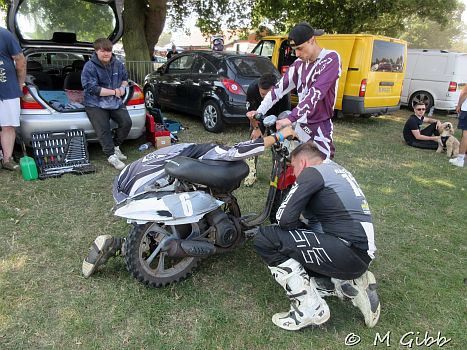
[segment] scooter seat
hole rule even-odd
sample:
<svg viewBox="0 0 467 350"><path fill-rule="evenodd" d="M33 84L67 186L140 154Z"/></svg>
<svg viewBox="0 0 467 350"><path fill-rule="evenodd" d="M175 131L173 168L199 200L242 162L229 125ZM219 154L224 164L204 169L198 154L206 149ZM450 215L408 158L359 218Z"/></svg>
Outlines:
<svg viewBox="0 0 467 350"><path fill-rule="evenodd" d="M165 166L166 173L176 178L193 183L205 185L219 192L226 193L231 192L240 186L241 181L249 174L249 166L243 161L236 161L200 160L181 156L177 156L167 162Z"/></svg>

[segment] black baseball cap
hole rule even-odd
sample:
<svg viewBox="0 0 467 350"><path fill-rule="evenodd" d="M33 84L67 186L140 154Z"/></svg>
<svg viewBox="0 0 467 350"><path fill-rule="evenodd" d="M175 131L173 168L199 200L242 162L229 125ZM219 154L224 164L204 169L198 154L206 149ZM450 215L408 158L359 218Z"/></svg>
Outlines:
<svg viewBox="0 0 467 350"><path fill-rule="evenodd" d="M314 36L319 36L324 34L324 30L312 28L307 22L301 22L293 27L290 32L288 38L289 42L292 47L296 47L302 44Z"/></svg>

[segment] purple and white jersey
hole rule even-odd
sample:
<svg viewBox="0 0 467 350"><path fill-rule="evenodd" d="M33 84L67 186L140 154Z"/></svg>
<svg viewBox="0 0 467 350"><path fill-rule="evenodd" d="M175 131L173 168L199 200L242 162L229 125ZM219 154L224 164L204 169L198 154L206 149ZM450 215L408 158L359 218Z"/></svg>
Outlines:
<svg viewBox="0 0 467 350"><path fill-rule="evenodd" d="M266 96L257 111L258 112L264 114L277 102L285 95L296 88L299 102L288 117L289 121L309 124L318 123L329 119L332 117L336 100L339 79L341 72L341 61L338 53L332 50L322 49L316 61L312 63L308 63L298 58L294 62L289 68L282 78Z"/></svg>

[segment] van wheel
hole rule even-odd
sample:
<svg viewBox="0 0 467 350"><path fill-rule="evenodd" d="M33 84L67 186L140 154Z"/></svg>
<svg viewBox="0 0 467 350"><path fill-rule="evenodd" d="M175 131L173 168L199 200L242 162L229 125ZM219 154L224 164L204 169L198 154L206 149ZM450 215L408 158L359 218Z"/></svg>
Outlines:
<svg viewBox="0 0 467 350"><path fill-rule="evenodd" d="M425 104L427 111L431 109L431 108L434 104L434 100L432 95L429 93L425 91L416 91L411 97L409 101L409 105L411 106L413 111L416 104L421 102Z"/></svg>
<svg viewBox="0 0 467 350"><path fill-rule="evenodd" d="M208 100L204 105L202 111L202 122L205 129L210 132L218 133L222 131L223 125L222 114L218 103L212 100Z"/></svg>

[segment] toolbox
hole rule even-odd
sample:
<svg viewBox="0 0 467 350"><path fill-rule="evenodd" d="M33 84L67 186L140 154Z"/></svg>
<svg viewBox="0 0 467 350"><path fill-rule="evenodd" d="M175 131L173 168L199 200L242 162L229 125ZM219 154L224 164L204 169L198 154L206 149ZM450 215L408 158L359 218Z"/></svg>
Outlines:
<svg viewBox="0 0 467 350"><path fill-rule="evenodd" d="M83 174L92 173L96 171L95 165L90 164L85 134L83 129L72 129L69 130L49 132L36 132L31 134L31 140L34 158L39 169L39 179L43 179L51 177L59 177L66 173Z"/></svg>

